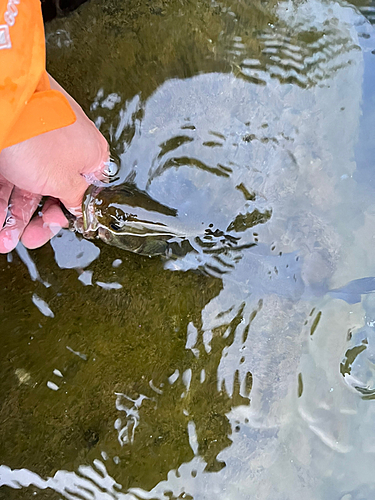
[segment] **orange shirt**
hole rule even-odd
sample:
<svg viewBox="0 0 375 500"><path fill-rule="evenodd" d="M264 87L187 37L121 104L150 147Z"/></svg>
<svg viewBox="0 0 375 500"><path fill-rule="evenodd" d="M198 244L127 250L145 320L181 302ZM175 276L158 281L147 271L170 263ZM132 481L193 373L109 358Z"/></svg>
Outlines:
<svg viewBox="0 0 375 500"><path fill-rule="evenodd" d="M45 49L44 30L41 9L40 0L0 0L0 150L40 134L72 124L76 119L75 115L64 95L60 91L50 89L49 81L45 68Z"/></svg>

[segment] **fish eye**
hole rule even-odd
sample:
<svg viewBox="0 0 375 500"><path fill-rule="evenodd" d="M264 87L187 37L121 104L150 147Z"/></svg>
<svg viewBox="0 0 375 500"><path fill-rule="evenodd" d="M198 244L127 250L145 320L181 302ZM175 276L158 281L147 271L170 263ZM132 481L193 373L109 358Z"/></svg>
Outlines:
<svg viewBox="0 0 375 500"><path fill-rule="evenodd" d="M110 223L110 228L114 231L119 232L121 230L120 226L114 223Z"/></svg>

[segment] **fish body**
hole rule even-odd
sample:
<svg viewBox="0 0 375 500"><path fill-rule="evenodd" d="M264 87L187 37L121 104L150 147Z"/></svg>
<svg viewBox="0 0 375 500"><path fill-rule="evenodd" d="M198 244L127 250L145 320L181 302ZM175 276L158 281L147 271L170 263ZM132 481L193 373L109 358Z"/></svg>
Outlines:
<svg viewBox="0 0 375 500"><path fill-rule="evenodd" d="M226 244L236 249L236 239L227 232L212 229L212 224L197 224L195 228L189 227L184 218L179 215L178 210L163 204L154 199L145 191L141 190L131 183L125 183L117 186L104 187L90 186L86 192L82 205L83 221L78 230L87 238L92 238L97 236L106 243L131 252L147 256L156 256L160 255L179 257L196 250L193 240L199 239L207 254L219 241L222 246ZM353 304L361 301L361 296L375 292L375 277L366 277L354 280L339 288L327 290L323 288L318 295L323 295L327 292L331 297L342 299L348 303Z"/></svg>

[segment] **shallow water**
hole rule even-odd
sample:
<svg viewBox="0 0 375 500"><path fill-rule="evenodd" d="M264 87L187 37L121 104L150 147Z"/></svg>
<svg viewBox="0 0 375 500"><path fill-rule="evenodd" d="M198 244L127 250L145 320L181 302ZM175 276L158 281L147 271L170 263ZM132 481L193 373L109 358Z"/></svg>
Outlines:
<svg viewBox="0 0 375 500"><path fill-rule="evenodd" d="M42 249L28 252L23 248L0 258L2 337L0 435L0 499L159 499L172 498L370 500L375 493L374 368L375 287L371 278L375 276L374 232L375 216L373 163L375 119L373 6L320 1L294 2L129 2L96 0L84 5L68 18L55 20L46 27L48 70L77 99L107 137L120 166L119 183L131 176L140 189L146 189L156 200L178 209L189 229L200 219L221 228L234 227L240 243L223 249L197 242L196 250L177 260L147 259L65 231Z"/></svg>

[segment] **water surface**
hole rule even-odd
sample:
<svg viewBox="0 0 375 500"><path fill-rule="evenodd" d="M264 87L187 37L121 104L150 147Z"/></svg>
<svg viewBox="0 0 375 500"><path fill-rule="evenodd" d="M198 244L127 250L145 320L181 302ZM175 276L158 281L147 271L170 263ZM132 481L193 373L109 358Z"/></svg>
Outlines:
<svg viewBox="0 0 375 500"><path fill-rule="evenodd" d="M48 70L78 101L107 137L120 167L118 184L129 178L158 201L179 210L187 230L200 221L235 233L238 241L228 246L218 239L193 239L197 251L169 261L141 257L64 231L45 247L29 252L22 248L0 259L2 337L0 435L0 498L83 499L156 499L175 498L367 500L374 496L373 470L375 465L374 394L375 259L373 249L375 218L373 162L375 47L372 6L310 0L306 2L130 2L97 0L86 4L67 18L55 20L46 27Z"/></svg>

